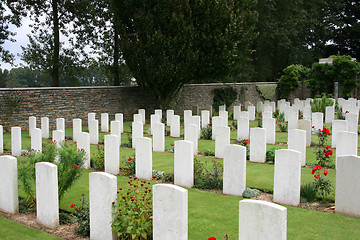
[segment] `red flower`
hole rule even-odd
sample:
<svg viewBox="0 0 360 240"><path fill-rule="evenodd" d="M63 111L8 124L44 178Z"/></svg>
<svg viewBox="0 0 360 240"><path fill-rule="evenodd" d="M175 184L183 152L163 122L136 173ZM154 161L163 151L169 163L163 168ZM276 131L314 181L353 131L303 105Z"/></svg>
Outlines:
<svg viewBox="0 0 360 240"><path fill-rule="evenodd" d="M317 169L318 168L313 168L312 171L312 176L314 174Z"/></svg>
<svg viewBox="0 0 360 240"><path fill-rule="evenodd" d="M299 116L302 118L303 118L303 115Z"/></svg>
<svg viewBox="0 0 360 240"><path fill-rule="evenodd" d="M167 131L168 134L170 134L170 131Z"/></svg>
<svg viewBox="0 0 360 240"><path fill-rule="evenodd" d="M34 151L34 149L29 150L32 151Z"/></svg>
<svg viewBox="0 0 360 240"><path fill-rule="evenodd" d="M277 124L278 124L277 120L276 123Z"/></svg>
<svg viewBox="0 0 360 240"><path fill-rule="evenodd" d="M330 150L328 151L329 155L333 155L333 150Z"/></svg>
<svg viewBox="0 0 360 240"><path fill-rule="evenodd" d="M328 170L324 170L324 175L326 176L328 174Z"/></svg>
<svg viewBox="0 0 360 240"><path fill-rule="evenodd" d="M321 169L322 168L319 164L318 166L317 164L316 169Z"/></svg>
<svg viewBox="0 0 360 240"><path fill-rule="evenodd" d="M326 149L329 149L331 147L328 145L326 145Z"/></svg>
<svg viewBox="0 0 360 240"><path fill-rule="evenodd" d="M65 142L69 140L68 139L64 139Z"/></svg>
<svg viewBox="0 0 360 240"><path fill-rule="evenodd" d="M73 208L74 206L74 204L71 204L70 207Z"/></svg>
<svg viewBox="0 0 360 240"><path fill-rule="evenodd" d="M318 179L321 177L317 175L313 176Z"/></svg>
<svg viewBox="0 0 360 240"><path fill-rule="evenodd" d="M171 144L171 146L174 146L174 144Z"/></svg>
<svg viewBox="0 0 360 240"><path fill-rule="evenodd" d="M215 237L212 237L208 238L208 240L216 240L216 238Z"/></svg>
<svg viewBox="0 0 360 240"><path fill-rule="evenodd" d="M128 159L128 161L131 161L132 160L130 156Z"/></svg>
<svg viewBox="0 0 360 240"><path fill-rule="evenodd" d="M245 147L249 142L249 140L248 139L244 139L244 141Z"/></svg>
<svg viewBox="0 0 360 240"><path fill-rule="evenodd" d="M349 111L346 111L345 114L349 113Z"/></svg>
<svg viewBox="0 0 360 240"><path fill-rule="evenodd" d="M312 126L313 129L315 126Z"/></svg>
<svg viewBox="0 0 360 240"><path fill-rule="evenodd" d="M74 167L75 167L76 170L78 167L78 165L76 163Z"/></svg>

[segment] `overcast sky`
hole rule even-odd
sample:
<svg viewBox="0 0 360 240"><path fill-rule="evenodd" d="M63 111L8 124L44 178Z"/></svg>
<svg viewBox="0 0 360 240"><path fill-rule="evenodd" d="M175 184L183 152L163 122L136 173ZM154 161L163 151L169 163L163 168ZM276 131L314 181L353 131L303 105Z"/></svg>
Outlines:
<svg viewBox="0 0 360 240"><path fill-rule="evenodd" d="M30 25L32 21L28 18L24 18L22 22L22 26L19 28L15 27L14 25L10 25L9 29L12 31L17 33L18 34L14 37L17 41L15 42L6 41L4 45L3 45L6 50L8 50L15 55L15 59L16 59L14 63L18 65L21 61L19 56L16 56L21 53L22 53L22 50L20 46L25 46L29 43L28 39L27 34L30 34L31 30L32 29L28 26ZM12 67L10 64L6 63L0 61L0 68L3 69L11 69Z"/></svg>

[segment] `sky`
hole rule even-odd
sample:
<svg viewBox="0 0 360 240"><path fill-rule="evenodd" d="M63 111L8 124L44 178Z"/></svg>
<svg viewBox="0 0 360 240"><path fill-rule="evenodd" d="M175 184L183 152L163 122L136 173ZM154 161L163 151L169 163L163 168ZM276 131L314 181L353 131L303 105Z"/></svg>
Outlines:
<svg viewBox="0 0 360 240"><path fill-rule="evenodd" d="M22 26L19 28L13 25L10 25L9 28L12 31L17 33L17 35L13 37L17 40L14 42L6 41L3 46L6 50L8 50L15 55L15 59L14 63L18 65L16 66L11 66L10 64L6 63L0 61L0 68L3 69L10 69L13 67L18 67L20 63L22 63L18 54L21 54L22 52L21 46L26 46L29 42L28 38L26 35L31 33L31 28L28 26L33 22L28 18L24 18L22 22Z"/></svg>

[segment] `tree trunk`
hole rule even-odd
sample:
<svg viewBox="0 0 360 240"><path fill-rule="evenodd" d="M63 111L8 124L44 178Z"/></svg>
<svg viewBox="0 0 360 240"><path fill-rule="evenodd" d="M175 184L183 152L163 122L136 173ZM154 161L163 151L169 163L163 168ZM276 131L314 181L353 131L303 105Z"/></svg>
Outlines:
<svg viewBox="0 0 360 240"><path fill-rule="evenodd" d="M59 59L60 43L59 28L58 9L58 2L57 0L53 0L52 2L53 18L53 35L54 39L53 54L52 70L51 74L52 80L51 86L56 87L60 86L59 85Z"/></svg>
<svg viewBox="0 0 360 240"><path fill-rule="evenodd" d="M119 61L120 57L119 50L120 52L119 45L119 36L118 29L115 23L113 23L114 31L114 41L113 64L113 80L114 86L118 86L120 85L119 70Z"/></svg>

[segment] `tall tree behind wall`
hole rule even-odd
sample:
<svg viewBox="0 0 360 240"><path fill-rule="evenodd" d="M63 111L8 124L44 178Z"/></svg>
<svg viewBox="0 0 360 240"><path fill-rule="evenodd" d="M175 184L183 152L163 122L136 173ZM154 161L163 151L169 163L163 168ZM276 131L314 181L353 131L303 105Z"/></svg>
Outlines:
<svg viewBox="0 0 360 240"><path fill-rule="evenodd" d="M219 1L181 0L112 0L112 5L117 18L120 32L120 47L126 62L137 81L138 85L152 95L159 106L165 109L169 106L183 85L194 79L196 80L204 78L224 76L228 74L245 59L250 51L249 47L256 35L252 27L256 19L256 14L253 9L253 1L247 0L223 0Z"/></svg>
<svg viewBox="0 0 360 240"><path fill-rule="evenodd" d="M40 70L47 73L52 77L51 86L60 86L60 77L63 72L70 71L74 66L78 64L78 61L85 52L78 46L75 50L69 41L69 46L65 46L65 43L61 41L61 36L69 38L71 33L72 27L71 25L76 17L76 12L81 6L83 11L88 10L82 5L82 1L39 0L20 0L24 6L26 6L29 11L30 17L34 22L30 36L28 35L30 44L23 48L22 60L26 62L30 68Z"/></svg>

